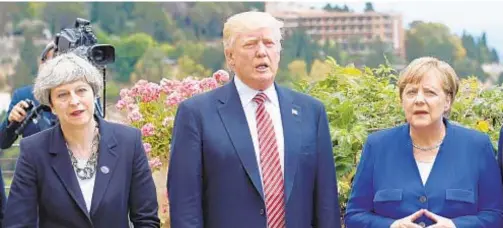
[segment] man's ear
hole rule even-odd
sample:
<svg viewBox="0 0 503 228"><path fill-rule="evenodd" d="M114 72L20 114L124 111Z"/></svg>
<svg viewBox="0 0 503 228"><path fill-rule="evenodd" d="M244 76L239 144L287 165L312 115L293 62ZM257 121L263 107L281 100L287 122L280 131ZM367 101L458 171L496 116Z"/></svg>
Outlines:
<svg viewBox="0 0 503 228"><path fill-rule="evenodd" d="M231 49L228 48L224 50L224 52L227 63L231 69L234 65L234 57Z"/></svg>

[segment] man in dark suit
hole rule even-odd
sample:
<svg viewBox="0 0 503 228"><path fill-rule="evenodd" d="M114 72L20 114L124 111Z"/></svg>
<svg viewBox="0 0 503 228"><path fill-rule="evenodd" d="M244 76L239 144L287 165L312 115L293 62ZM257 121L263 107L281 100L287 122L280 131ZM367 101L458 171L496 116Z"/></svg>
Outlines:
<svg viewBox="0 0 503 228"><path fill-rule="evenodd" d="M308 96L277 85L274 81L280 59L282 23L266 12L244 12L231 17L224 25L223 36L226 62L236 76L231 82L215 90L186 100L179 105L174 126L167 186L169 195L171 226L175 228L193 227L216 228L256 228L309 227L336 228L341 226L337 186L331 140L326 113L322 103Z"/></svg>

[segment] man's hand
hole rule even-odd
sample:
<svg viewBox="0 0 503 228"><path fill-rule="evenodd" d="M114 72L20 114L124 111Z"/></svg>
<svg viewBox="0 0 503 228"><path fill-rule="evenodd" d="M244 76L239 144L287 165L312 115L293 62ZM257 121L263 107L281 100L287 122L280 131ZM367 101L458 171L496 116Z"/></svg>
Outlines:
<svg viewBox="0 0 503 228"><path fill-rule="evenodd" d="M429 218L435 222L435 224L427 227L429 228L456 228L456 227L452 220L449 219L435 214L426 210L425 210L424 214Z"/></svg>
<svg viewBox="0 0 503 228"><path fill-rule="evenodd" d="M420 228L422 227L418 225L413 222L420 217L425 213L424 209L422 209L404 218L397 220L391 224L390 228Z"/></svg>
<svg viewBox="0 0 503 228"><path fill-rule="evenodd" d="M29 104L25 101L20 101L13 107L8 117L8 121L11 122L22 122L26 116L27 115L25 110L24 109L29 107Z"/></svg>

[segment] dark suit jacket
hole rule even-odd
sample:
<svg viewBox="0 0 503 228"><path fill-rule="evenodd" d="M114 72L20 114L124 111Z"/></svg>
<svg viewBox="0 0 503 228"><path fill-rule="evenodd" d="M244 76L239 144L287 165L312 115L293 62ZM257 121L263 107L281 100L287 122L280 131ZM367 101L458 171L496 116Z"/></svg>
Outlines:
<svg viewBox="0 0 503 228"><path fill-rule="evenodd" d="M238 228L265 228L266 222L263 189L248 124L233 80L224 86L204 94L196 96L181 103L176 114L172 142L172 151L168 175L168 188L170 203L171 224L173 228ZM334 228L340 227L340 215L334 162L327 118L323 104L308 96L280 87L276 85L284 133L284 154L285 158L284 173L285 180L286 224L288 228L302 228L311 227Z"/></svg>
<svg viewBox="0 0 503 228"><path fill-rule="evenodd" d="M364 148L354 181L352 191L347 206L345 221L348 228L360 228L364 227L389 228L393 221L407 216L421 209L426 209L441 216L452 219L457 228L471 227L503 227L503 188L499 169L495 158L492 144L488 136L476 131L450 124L445 120L446 127L446 135L440 148L428 179L424 187L413 154L412 142L410 137L408 124L371 134L368 138ZM432 225L433 221L423 216L416 220L417 224Z"/></svg>
<svg viewBox="0 0 503 228"><path fill-rule="evenodd" d="M103 228L116 227L124 228L129 227L128 213L133 224L137 227L159 227L158 208L155 188L148 163L142 144L140 131L126 126L107 122L98 117L101 135L95 184L93 193L90 213L88 213L85 204L74 170L71 164L70 157L59 125L35 135L22 139L20 145L20 155L8 199L4 223L4 227L36 227L38 222L39 227L55 228L62 227L82 228L87 227ZM104 172L102 167L108 167L108 172Z"/></svg>

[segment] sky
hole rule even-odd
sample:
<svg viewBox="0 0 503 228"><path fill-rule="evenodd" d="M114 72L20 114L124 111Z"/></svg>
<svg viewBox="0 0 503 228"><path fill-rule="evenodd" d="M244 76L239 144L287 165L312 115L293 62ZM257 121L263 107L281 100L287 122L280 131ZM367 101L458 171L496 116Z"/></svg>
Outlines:
<svg viewBox="0 0 503 228"><path fill-rule="evenodd" d="M409 23L416 20L420 20L428 22L438 22L447 25L453 33L460 35L465 31L474 36L479 37L485 30L489 47L497 49L501 59L503 59L503 1L490 1L486 0L478 1L469 0L461 1L416 1L405 0L397 1L373 0L372 2L375 10L381 12L397 12L402 14L403 18L404 27L407 28ZM336 4L340 5L347 4L349 8L355 10L355 12L362 12L365 5L365 1L329 1L332 5ZM327 2L305 3L316 7L321 7L325 6Z"/></svg>

